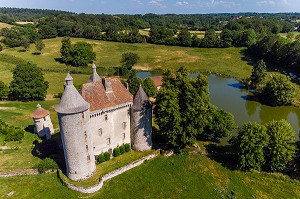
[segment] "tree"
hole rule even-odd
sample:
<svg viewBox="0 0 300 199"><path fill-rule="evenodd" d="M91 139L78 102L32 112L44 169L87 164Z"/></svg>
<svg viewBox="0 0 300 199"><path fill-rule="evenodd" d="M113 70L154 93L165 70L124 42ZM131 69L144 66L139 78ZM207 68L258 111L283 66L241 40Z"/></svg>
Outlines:
<svg viewBox="0 0 300 199"><path fill-rule="evenodd" d="M62 46L60 50L61 54L61 58L64 63L70 64L74 66L86 66L94 60L95 60L96 56L95 52L93 52L93 50L92 45L86 42L78 42L73 45L72 44L69 37L64 37L62 40Z"/></svg>
<svg viewBox="0 0 300 199"><path fill-rule="evenodd" d="M204 132L203 133L202 137L209 139L217 138L228 137L229 136L231 131L236 128L235 127L234 116L230 113L226 112L223 110L217 109L213 114L210 121L206 127Z"/></svg>
<svg viewBox="0 0 300 199"><path fill-rule="evenodd" d="M47 38L55 38L58 34L56 28L52 27L48 25L40 25L38 31L42 37L42 38L46 39Z"/></svg>
<svg viewBox="0 0 300 199"><path fill-rule="evenodd" d="M157 89L155 85L153 80L149 77L147 78L143 81L143 88L148 97L155 97L157 93Z"/></svg>
<svg viewBox="0 0 300 199"><path fill-rule="evenodd" d="M72 60L71 53L72 49L72 45L69 37L64 37L62 40L62 46L60 50L61 56L61 58L64 63L68 63Z"/></svg>
<svg viewBox="0 0 300 199"><path fill-rule="evenodd" d="M273 172L276 171L281 171L286 168L286 164L290 161L292 160L295 155L296 148L294 143L295 141L295 136L294 138L295 133L293 129L289 123L285 120L282 120L278 121L272 121L266 125L267 131L268 136L269 135L270 139L269 143L266 158L266 162L267 160L266 166L269 170Z"/></svg>
<svg viewBox="0 0 300 199"><path fill-rule="evenodd" d="M261 60L253 67L251 76L250 77L250 81L251 81L250 85L251 87L256 89L259 88L260 84L262 83L266 76L266 65L264 61L262 60Z"/></svg>
<svg viewBox="0 0 300 199"><path fill-rule="evenodd" d="M285 75L281 74L275 74L277 75L273 75L272 79L268 82L267 82L266 86L263 91L262 97L264 100L265 98L267 103L271 104L276 106L289 105L294 101L295 95L295 87L291 82L289 77Z"/></svg>
<svg viewBox="0 0 300 199"><path fill-rule="evenodd" d="M136 96L135 95L139 88L139 86L143 84L143 83L142 79L137 77L134 77L128 80L129 86L129 91L132 95Z"/></svg>
<svg viewBox="0 0 300 199"><path fill-rule="evenodd" d="M126 67L129 70L131 70L133 66L134 65L138 62L139 58L139 56L135 53L130 52L126 53L123 53L120 62L122 65L122 67Z"/></svg>
<svg viewBox="0 0 300 199"><path fill-rule="evenodd" d="M268 145L269 137L264 126L253 122L247 122L241 126L238 130L238 135L230 141L233 145L234 151L237 156L238 162L238 167L243 170L256 169L260 169L263 164L265 163L264 152L263 148Z"/></svg>
<svg viewBox="0 0 300 199"><path fill-rule="evenodd" d="M93 50L92 45L86 42L77 42L71 49L71 62L70 60L71 65L76 66L86 66L94 60L95 60L96 56L95 52L93 52Z"/></svg>
<svg viewBox="0 0 300 199"><path fill-rule="evenodd" d="M0 99L2 99L7 98L9 91L8 87L4 82L0 81Z"/></svg>
<svg viewBox="0 0 300 199"><path fill-rule="evenodd" d="M42 40L37 40L35 43L36 50L40 52L45 48L45 45Z"/></svg>
<svg viewBox="0 0 300 199"><path fill-rule="evenodd" d="M182 148L183 128L181 125L181 120L182 120L180 111L179 102L177 96L178 96L178 92L176 89L163 87L159 90L156 100L155 105L156 103L155 110L155 121L158 125L160 127L160 131L167 139L167 143L173 146L173 147Z"/></svg>
<svg viewBox="0 0 300 199"><path fill-rule="evenodd" d="M178 43L178 45L183 46L191 46L192 42L192 40L190 32L189 33L188 29L182 29L179 33L177 37Z"/></svg>
<svg viewBox="0 0 300 199"><path fill-rule="evenodd" d="M174 76L168 71L164 74L163 80L164 82L162 87L157 94L154 112L156 116L156 122L160 128L161 132L166 136L168 143L177 148L182 148L188 145L192 145L195 143L197 136L202 134L205 128L208 124L214 108L209 102L208 83L207 77L201 74L196 78L189 78L188 76L189 72L184 68L180 68L176 73L176 77Z"/></svg>
<svg viewBox="0 0 300 199"><path fill-rule="evenodd" d="M40 68L37 67L37 65L29 63L21 64L17 65L13 71L13 79L9 86L10 90L9 98L24 101L39 100L43 100L45 99L48 87L48 82L44 80L43 74Z"/></svg>

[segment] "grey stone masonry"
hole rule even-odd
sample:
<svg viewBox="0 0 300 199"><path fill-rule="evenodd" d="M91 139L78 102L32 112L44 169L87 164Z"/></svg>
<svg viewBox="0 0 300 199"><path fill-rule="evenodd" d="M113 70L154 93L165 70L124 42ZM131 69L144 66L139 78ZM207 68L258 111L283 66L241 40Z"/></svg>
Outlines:
<svg viewBox="0 0 300 199"><path fill-rule="evenodd" d="M134 98L133 105L131 108L131 137L132 147L134 150L143 151L150 150L152 147L152 106L146 94L141 85L140 85L139 89L135 97Z"/></svg>

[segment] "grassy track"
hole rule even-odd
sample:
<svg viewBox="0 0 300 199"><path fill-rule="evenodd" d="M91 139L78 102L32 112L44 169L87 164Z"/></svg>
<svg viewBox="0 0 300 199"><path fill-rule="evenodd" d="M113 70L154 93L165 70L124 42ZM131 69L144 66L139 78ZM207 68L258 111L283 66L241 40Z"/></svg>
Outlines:
<svg viewBox="0 0 300 199"><path fill-rule="evenodd" d="M164 157L159 157L131 170L108 181L100 191L94 194L88 195L91 198L105 198L109 199L118 198L185 198L230 198L234 196L236 198L299 198L299 182L278 174L271 174L255 172L248 172L232 171L225 168L219 163L212 160L207 157L194 154L186 155L176 155L168 158ZM19 177L14 177L6 179L0 179L0 197L3 198L9 193L14 191L14 196L10 198L81 198L87 196L70 190L61 185L55 174Z"/></svg>

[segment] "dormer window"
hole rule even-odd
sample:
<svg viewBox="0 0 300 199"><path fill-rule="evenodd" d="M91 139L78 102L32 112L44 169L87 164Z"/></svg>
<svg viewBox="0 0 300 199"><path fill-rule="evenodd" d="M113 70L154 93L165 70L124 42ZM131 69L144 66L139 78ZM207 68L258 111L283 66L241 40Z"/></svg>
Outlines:
<svg viewBox="0 0 300 199"><path fill-rule="evenodd" d="M102 133L102 129L101 127L98 131L99 135L101 136L103 132Z"/></svg>
<svg viewBox="0 0 300 199"><path fill-rule="evenodd" d="M108 115L106 114L105 116L105 120L108 120Z"/></svg>

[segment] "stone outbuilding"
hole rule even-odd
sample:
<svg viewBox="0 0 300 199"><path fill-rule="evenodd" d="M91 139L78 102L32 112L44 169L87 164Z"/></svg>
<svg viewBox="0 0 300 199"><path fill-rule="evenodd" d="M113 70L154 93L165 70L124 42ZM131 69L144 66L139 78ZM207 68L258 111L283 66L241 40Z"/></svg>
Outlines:
<svg viewBox="0 0 300 199"><path fill-rule="evenodd" d="M36 107L35 111L32 113L32 117L34 122L34 133L36 133L40 136L38 137L42 137L46 136L47 141L48 140L51 139L51 136L54 132L53 124L52 124L49 111L43 108L42 108L40 104L39 103Z"/></svg>

